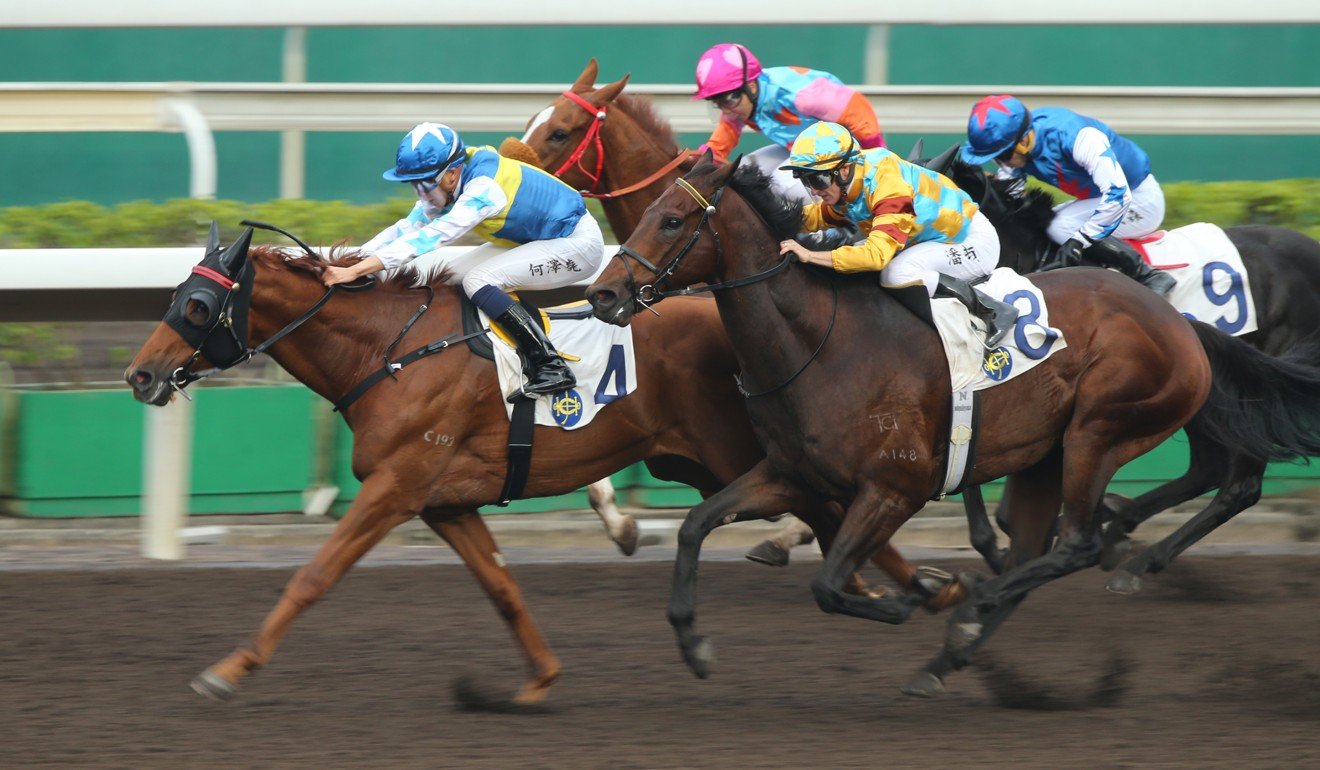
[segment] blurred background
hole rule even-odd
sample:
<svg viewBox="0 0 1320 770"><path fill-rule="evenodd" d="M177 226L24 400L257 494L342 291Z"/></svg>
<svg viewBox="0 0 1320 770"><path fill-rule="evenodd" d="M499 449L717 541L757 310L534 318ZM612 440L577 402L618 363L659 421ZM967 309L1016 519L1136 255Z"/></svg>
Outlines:
<svg viewBox="0 0 1320 770"><path fill-rule="evenodd" d="M1277 224L1320 235L1320 28L1313 12L1287 2L1254 7L1222 3L1116 2L1095 10L1076 3L987 9L984 3L842 3L819 9L773 0L731 9L681 2L661 8L576 7L516 1L493 9L335 1L228 2L223 9L22 0L0 8L0 382L0 512L23 517L136 516L153 460L143 454L151 418L117 380L162 311L168 291L195 261L211 218L232 238L245 216L281 224L315 243L362 242L409 208L412 196L381 179L401 134L420 120L449 122L473 145L514 135L595 57L602 84L630 74L629 93L651 95L689 148L704 142L715 116L688 99L697 55L716 42L743 42L768 66L797 64L831 72L870 96L891 147L903 155L918 137L937 150L961 139L970 105L984 94L1012 92L1034 105L1059 104L1101 118L1146 149L1169 196L1169 227L1194 221ZM357 487L347 468L352 436L325 405L267 361L258 361L196 390L190 437L192 473L183 503L192 513L271 513L303 510L316 490L332 490L322 512L341 512ZM1123 470L1116 491L1135 492L1182 473L1186 447L1177 439ZM673 507L696 502L695 492L654 481L638 466L614 478L626 504ZM1302 495L1319 480L1309 467L1278 466L1266 494ZM145 249L170 249L171 271L137 273ZM515 504L515 512L582 507L585 495ZM100 285L83 268L90 261L134 278ZM760 147L765 140L749 132L740 148Z"/></svg>

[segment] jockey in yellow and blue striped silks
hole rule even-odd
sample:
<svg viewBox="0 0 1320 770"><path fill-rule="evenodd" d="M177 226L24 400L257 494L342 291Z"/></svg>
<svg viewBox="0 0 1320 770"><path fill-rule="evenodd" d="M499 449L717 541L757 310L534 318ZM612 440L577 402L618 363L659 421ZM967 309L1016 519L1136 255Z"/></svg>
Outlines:
<svg viewBox="0 0 1320 770"><path fill-rule="evenodd" d="M795 252L801 261L827 266L839 272L880 271L881 284L892 287L921 283L932 298L940 290L963 301L972 313L987 323L989 345L994 345L1009 331L1018 311L973 289L970 282L988 276L997 266L1000 248L997 232L969 196L941 174L905 161L885 148L863 149L843 125L820 121L798 136L785 167L821 198L803 208L803 229L809 233L853 222L866 237L862 242L817 253L792 240L781 243L781 253Z"/></svg>
<svg viewBox="0 0 1320 770"><path fill-rule="evenodd" d="M435 259L435 267L448 269L476 305L511 334L532 370L527 385L514 397L550 393L574 386L574 376L529 314L508 295L509 290L558 288L591 278L603 258L602 234L578 192L541 169L502 156L492 147L467 148L455 130L439 123L422 123L412 129L399 144L394 167L383 172L384 179L410 184L419 199L409 214L362 246L363 261L347 267L328 266L323 281L328 285L346 282L379 270L397 268L424 254L429 254L471 231L488 242L462 253Z"/></svg>

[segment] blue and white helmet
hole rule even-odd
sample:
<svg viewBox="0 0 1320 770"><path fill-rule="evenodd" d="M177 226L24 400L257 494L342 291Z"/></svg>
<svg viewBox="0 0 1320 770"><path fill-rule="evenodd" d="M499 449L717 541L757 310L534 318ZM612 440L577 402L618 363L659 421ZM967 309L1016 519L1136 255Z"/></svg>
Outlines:
<svg viewBox="0 0 1320 770"><path fill-rule="evenodd" d="M395 167L382 173L383 178L389 181L407 182L433 179L446 170L462 164L466 160L465 145L458 133L444 124L427 122L415 126L402 140L397 150Z"/></svg>
<svg viewBox="0 0 1320 770"><path fill-rule="evenodd" d="M972 109L968 123L968 140L963 146L961 152L963 162L978 165L998 156L1014 146L1030 126L1031 113L1021 101L1010 95L992 95L979 100Z"/></svg>

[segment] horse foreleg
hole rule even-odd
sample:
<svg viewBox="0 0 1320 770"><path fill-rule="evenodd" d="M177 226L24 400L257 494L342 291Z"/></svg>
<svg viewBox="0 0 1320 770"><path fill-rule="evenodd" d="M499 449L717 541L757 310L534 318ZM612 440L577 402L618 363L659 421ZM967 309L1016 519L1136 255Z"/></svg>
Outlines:
<svg viewBox="0 0 1320 770"><path fill-rule="evenodd" d="M457 511L428 508L422 515L423 520L457 553L486 592L509 627L528 660L533 676L514 698L516 703L529 704L541 701L560 673L560 663L551 651L524 604L518 585L506 566L498 546L485 523L475 510Z"/></svg>
<svg viewBox="0 0 1320 770"><path fill-rule="evenodd" d="M683 658L693 673L702 678L708 676L713 653L710 643L695 632L695 592L698 562L702 543L709 533L720 526L734 522L768 518L788 510L809 510L817 503L804 491L776 474L764 460L741 477L691 510L680 527L671 594L668 610L668 619L675 631Z"/></svg>
<svg viewBox="0 0 1320 770"><path fill-rule="evenodd" d="M990 521L979 484L968 487L961 493L969 530L969 538L972 546L983 558L994 574L1001 574L1004 570L1005 552L999 548L996 535Z"/></svg>
<svg viewBox="0 0 1320 770"><path fill-rule="evenodd" d="M251 671L268 663L279 643L299 614L317 601L365 554L396 526L418 514L393 497L395 493L393 480L385 475L374 475L366 480L346 515L338 524L330 537L308 564L296 572L250 644L239 648L193 680L191 687L200 694L219 700L228 699L237 689L239 680Z"/></svg>
<svg viewBox="0 0 1320 770"><path fill-rule="evenodd" d="M925 598L912 595L878 598L857 595L846 590L851 577L873 553L881 552L887 545L894 531L915 512L915 507L897 495L883 493L876 487L870 486L860 490L848 510L836 536L828 548L823 566L811 583L812 591L819 607L827 613L839 613L894 624L902 623ZM901 585L908 586L917 573L896 550L885 550L881 563L887 565Z"/></svg>
<svg viewBox="0 0 1320 770"><path fill-rule="evenodd" d="M606 478L587 486L587 492L590 505L600 518L610 537L616 544L624 555L631 556L637 550L639 539L639 528L633 516L622 514L616 504L615 490L610 479Z"/></svg>

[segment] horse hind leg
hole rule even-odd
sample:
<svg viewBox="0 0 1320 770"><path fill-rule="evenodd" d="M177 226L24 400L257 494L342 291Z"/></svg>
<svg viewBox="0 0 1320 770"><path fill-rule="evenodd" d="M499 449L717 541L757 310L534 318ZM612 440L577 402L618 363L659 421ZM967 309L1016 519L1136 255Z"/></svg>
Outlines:
<svg viewBox="0 0 1320 770"><path fill-rule="evenodd" d="M1188 470L1182 476L1145 493L1130 501L1117 495L1104 495L1101 515L1110 519L1103 536L1104 550L1101 565L1106 571L1114 570L1127 556L1131 549L1130 534L1141 524L1155 515L1173 506L1191 499L1212 489L1231 472L1233 450L1207 439L1197 430L1194 421L1186 427L1190 453Z"/></svg>
<svg viewBox="0 0 1320 770"><path fill-rule="evenodd" d="M1106 589L1119 594L1131 594L1140 590L1144 582L1143 575L1159 573L1177 556L1211 532L1257 502L1261 495L1266 464L1257 459L1239 455L1233 459L1229 476L1222 484L1218 493L1207 507L1168 536L1122 564L1107 583Z"/></svg>
<svg viewBox="0 0 1320 770"><path fill-rule="evenodd" d="M765 565L782 567L789 565L791 549L797 546L810 544L816 538L811 527L796 517L792 517L776 534L753 547L744 555L748 560Z"/></svg>
<svg viewBox="0 0 1320 770"><path fill-rule="evenodd" d="M355 563L397 525L411 518L417 512L407 510L397 499L392 481L386 479L388 474L368 476L347 513L309 563L295 573L249 645L242 646L193 680L192 687L199 694L217 700L226 700L237 691L239 681L251 671L268 663L279 643L301 612L322 598Z"/></svg>
<svg viewBox="0 0 1320 770"><path fill-rule="evenodd" d="M610 479L606 478L587 486L589 503L600 519L611 539L625 556L634 555L639 543L639 528L635 518L631 515L621 513L617 506L615 490Z"/></svg>
<svg viewBox="0 0 1320 770"><path fill-rule="evenodd" d="M542 701L559 675L561 667L539 630L526 607L517 584L507 567L496 543L485 523L475 510L428 509L422 513L423 520L434 531L461 557L471 573L486 592L499 613L505 620L528 660L531 670L531 677L514 698L514 704L529 705Z"/></svg>

